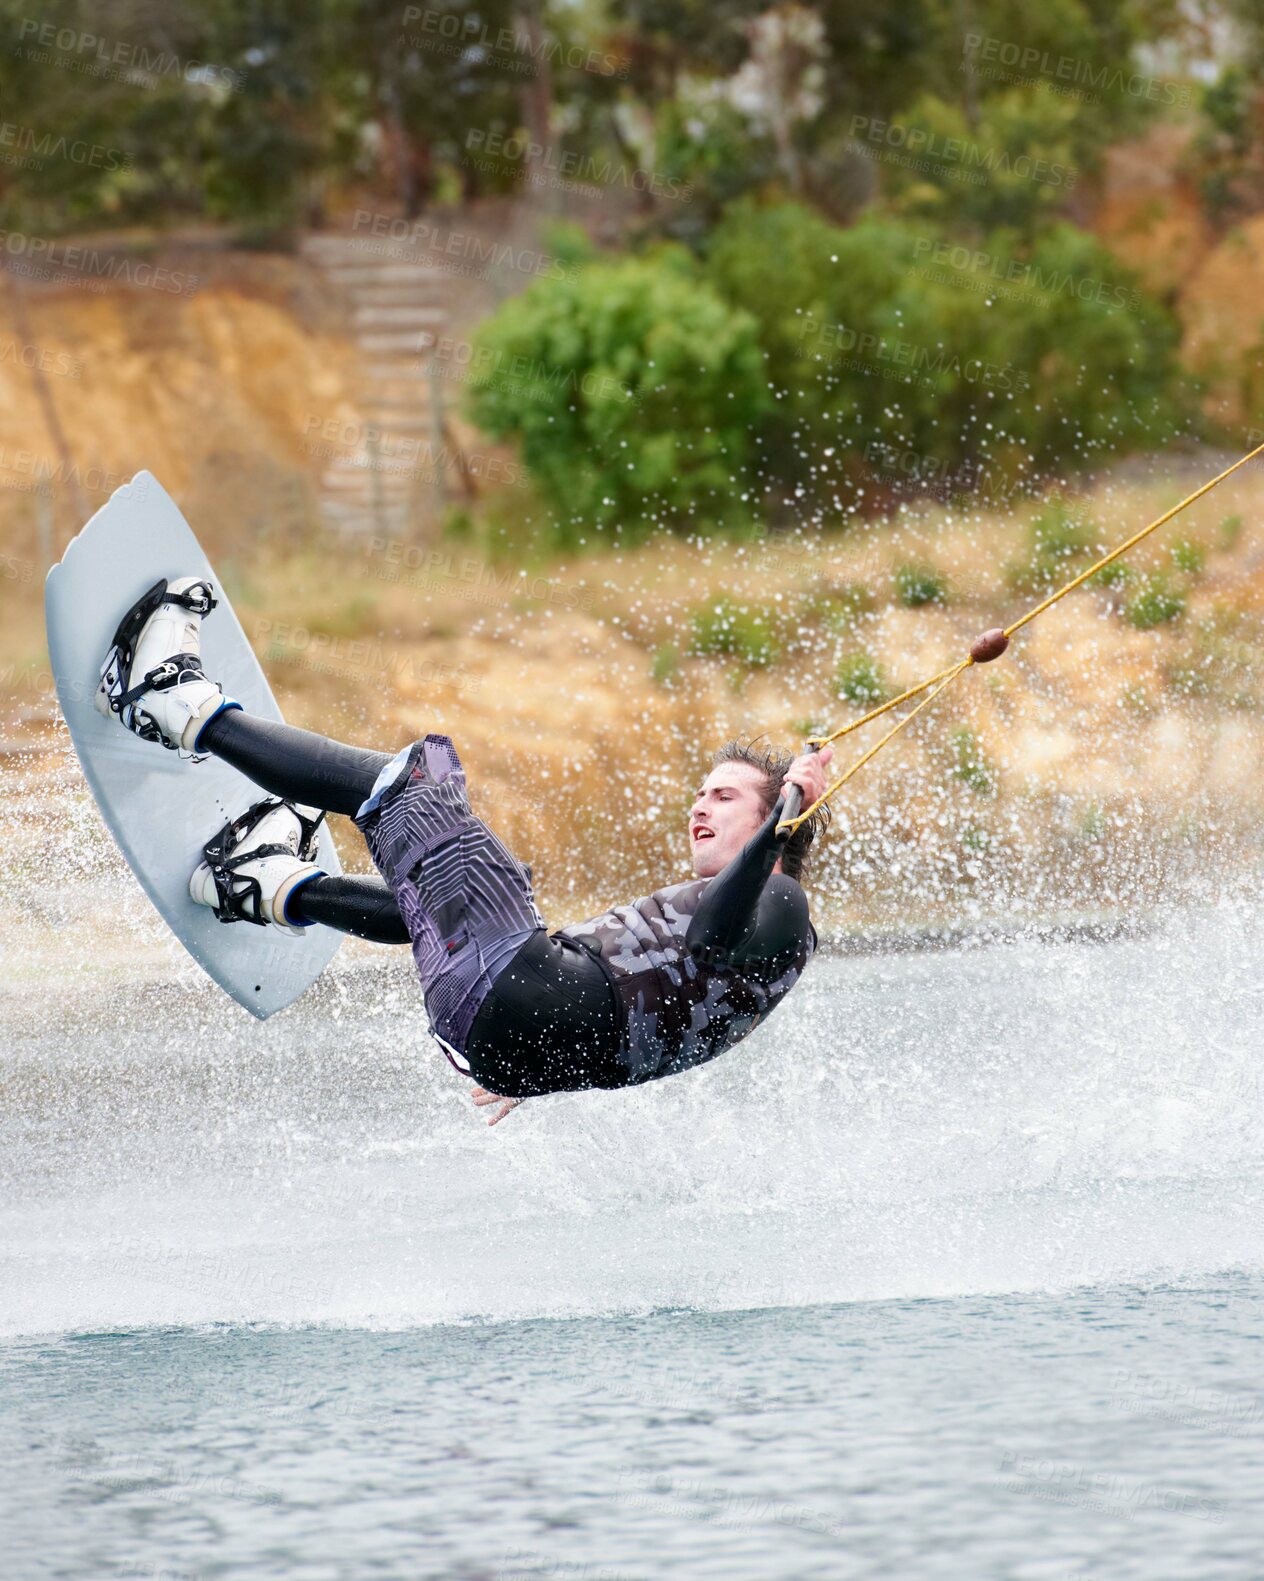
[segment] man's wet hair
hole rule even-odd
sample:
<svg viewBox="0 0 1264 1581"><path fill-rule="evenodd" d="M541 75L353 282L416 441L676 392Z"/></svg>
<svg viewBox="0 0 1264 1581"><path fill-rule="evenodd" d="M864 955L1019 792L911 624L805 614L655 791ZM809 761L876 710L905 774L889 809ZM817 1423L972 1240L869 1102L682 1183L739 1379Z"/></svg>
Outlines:
<svg viewBox="0 0 1264 1581"><path fill-rule="evenodd" d="M714 753L711 765L712 770L728 763L745 763L758 770L765 780L764 807L770 813L781 796L786 772L795 758L792 754L767 745L760 746L758 737L751 741L734 739L727 742ZM783 874L801 880L807 861L809 851L818 833L823 832L830 822L832 811L828 803L817 810L786 842L780 858Z"/></svg>

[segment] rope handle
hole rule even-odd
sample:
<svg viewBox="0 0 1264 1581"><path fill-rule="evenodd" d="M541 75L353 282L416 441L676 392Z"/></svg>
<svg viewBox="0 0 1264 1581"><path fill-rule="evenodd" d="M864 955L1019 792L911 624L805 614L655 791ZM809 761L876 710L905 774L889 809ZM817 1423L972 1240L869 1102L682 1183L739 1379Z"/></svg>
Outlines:
<svg viewBox="0 0 1264 1581"><path fill-rule="evenodd" d="M774 832L783 844L788 840L798 826L798 817L803 795L802 789L796 784L791 784L785 791L781 817ZM820 750L818 745L808 741L806 750L810 754L815 754Z"/></svg>

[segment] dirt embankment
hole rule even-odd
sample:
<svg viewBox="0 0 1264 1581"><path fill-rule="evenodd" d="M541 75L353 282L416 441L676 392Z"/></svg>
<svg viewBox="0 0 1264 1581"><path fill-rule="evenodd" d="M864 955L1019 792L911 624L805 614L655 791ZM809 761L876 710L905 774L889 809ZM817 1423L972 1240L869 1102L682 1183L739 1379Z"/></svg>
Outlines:
<svg viewBox="0 0 1264 1581"><path fill-rule="evenodd" d="M297 723L385 749L430 729L459 739L479 809L534 864L547 915L559 922L688 873L681 829L694 784L716 743L741 731L795 744L809 731L859 716L866 664L887 694L960 655L979 628L1012 618L1031 600L1018 584L1036 507L963 513L928 503L896 519L752 548L672 542L521 573L469 548L401 537L337 539L312 525L318 463L304 447L312 412L350 411L355 367L339 305L310 266L290 259L209 257L194 293L28 289L26 321L40 356L74 359L45 373L78 458L99 470L79 478L92 507L137 467L150 467L178 497L225 583L288 716ZM1076 906L1135 904L1186 873L1252 853L1264 764L1264 479L1237 477L1141 555L1126 588L1088 588L1035 625L992 670L971 674L849 788L815 877L824 925ZM40 611L40 500L28 484L57 450L20 351L0 360L0 402L5 413L0 499L0 713L10 747L44 746L53 765L66 749L39 721L51 703ZM1102 541L1116 541L1207 477L1220 459L1159 457L1102 481L1077 503ZM899 601L896 569L925 560L947 576L943 598L912 608ZM770 645L718 636L699 642L707 611L726 600ZM1183 605L1151 625L1142 605L1148 569ZM42 838L38 795L5 837L37 851ZM70 529L71 496L62 475L52 505L59 548ZM344 826L343 849L357 866L365 860ZM1180 568L1169 560L1176 539L1191 540Z"/></svg>
<svg viewBox="0 0 1264 1581"><path fill-rule="evenodd" d="M1146 288L1176 309L1183 331L1181 351L1184 364L1207 381L1206 411L1216 421L1264 435L1264 322L1259 299L1264 275L1264 215L1254 215L1227 225L1212 225L1198 181L1193 125L1161 124L1139 139L1111 148L1104 158L1099 200L1091 222L1095 233L1139 276Z"/></svg>
<svg viewBox="0 0 1264 1581"><path fill-rule="evenodd" d="M354 371L353 357L334 302L306 266L287 258L178 248L153 263L164 286L124 286L91 274L59 287L9 276L0 285L0 534L9 552L32 559L38 552L41 512L59 547L77 527L78 501L94 510L118 484L143 467L155 473L195 519L233 522L240 540L281 525L298 531L312 512L314 468L304 451L311 413L338 409Z"/></svg>

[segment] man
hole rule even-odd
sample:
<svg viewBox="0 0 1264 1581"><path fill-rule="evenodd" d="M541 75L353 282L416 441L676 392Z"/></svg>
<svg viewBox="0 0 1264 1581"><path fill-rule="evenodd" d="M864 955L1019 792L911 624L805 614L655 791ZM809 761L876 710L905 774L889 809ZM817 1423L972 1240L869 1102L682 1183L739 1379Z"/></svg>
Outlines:
<svg viewBox="0 0 1264 1581"><path fill-rule="evenodd" d="M218 602L206 579L189 577L152 586L123 617L103 666L95 705L139 736L197 761L214 753L271 793L209 840L190 881L190 896L222 919L300 932L317 922L378 942L411 942L433 1035L457 1069L476 1078L475 1104L494 1107L493 1125L526 1096L554 1091L639 1084L709 1060L744 1037L793 988L818 942L797 877L825 810L783 843L775 835L784 787L798 785L807 806L821 795L832 749L791 759L731 742L719 752L691 810L689 832L695 878L550 935L534 901L529 873L470 809L462 765L449 737L430 735L393 755L354 748L287 725L251 717L201 669L200 625ZM327 874L314 863L317 829L327 810L350 814L362 832L381 878Z"/></svg>

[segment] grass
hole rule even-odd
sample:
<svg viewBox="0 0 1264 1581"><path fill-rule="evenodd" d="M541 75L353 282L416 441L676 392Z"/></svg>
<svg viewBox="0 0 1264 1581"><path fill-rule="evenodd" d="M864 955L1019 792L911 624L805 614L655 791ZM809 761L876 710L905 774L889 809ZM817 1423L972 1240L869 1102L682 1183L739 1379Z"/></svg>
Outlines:
<svg viewBox="0 0 1264 1581"><path fill-rule="evenodd" d="M963 728L953 732L951 739L954 777L980 795L993 795L997 787L997 774L987 758L973 731Z"/></svg>
<svg viewBox="0 0 1264 1581"><path fill-rule="evenodd" d="M1132 581L1132 571L1118 559L1096 571L1090 580L1094 585L1112 590L1124 587Z"/></svg>
<svg viewBox="0 0 1264 1581"><path fill-rule="evenodd" d="M1161 575L1155 575L1125 606L1124 617L1135 629L1145 631L1179 619L1186 607L1186 597L1183 591L1170 585Z"/></svg>
<svg viewBox="0 0 1264 1581"><path fill-rule="evenodd" d="M862 582L845 582L838 586L815 593L809 601L808 616L811 622L832 633L841 634L851 631L861 616L874 608L874 598L869 588Z"/></svg>
<svg viewBox="0 0 1264 1581"><path fill-rule="evenodd" d="M930 604L942 604L946 602L948 589L947 578L934 567L926 564L903 564L895 570L894 577L897 600L904 607L915 608Z"/></svg>
<svg viewBox="0 0 1264 1581"><path fill-rule="evenodd" d="M836 689L841 697L859 707L869 707L881 702L887 694L887 689L876 661L867 652L856 652L845 656L839 663L835 677Z"/></svg>
<svg viewBox="0 0 1264 1581"><path fill-rule="evenodd" d="M693 611L690 652L696 655L733 657L752 668L765 667L774 663L781 650L774 634L776 617L774 611L755 605L739 605L725 596L714 603Z"/></svg>
<svg viewBox="0 0 1264 1581"><path fill-rule="evenodd" d="M1029 538L1026 556L1008 567L1007 580L1013 590L1028 593L1046 593L1074 574L1078 562L1094 551L1097 535L1092 523L1081 510L1070 507L1061 496L1054 496L1029 524Z"/></svg>
<svg viewBox="0 0 1264 1581"><path fill-rule="evenodd" d="M1206 558L1206 551L1200 544L1188 539L1183 539L1174 544L1170 551L1171 560L1176 569L1192 577L1198 576L1204 569Z"/></svg>
<svg viewBox="0 0 1264 1581"><path fill-rule="evenodd" d="M651 677L655 684L667 687L671 685L679 670L679 650L672 644L665 644L654 650L651 662Z"/></svg>

